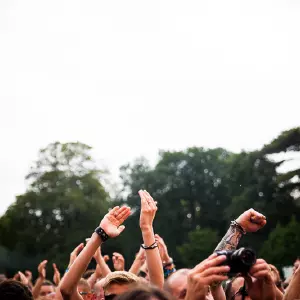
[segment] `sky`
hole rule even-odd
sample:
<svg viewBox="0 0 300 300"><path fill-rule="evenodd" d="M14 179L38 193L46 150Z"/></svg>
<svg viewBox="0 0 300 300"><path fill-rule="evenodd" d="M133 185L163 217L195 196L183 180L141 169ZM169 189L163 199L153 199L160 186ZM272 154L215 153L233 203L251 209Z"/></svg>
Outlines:
<svg viewBox="0 0 300 300"><path fill-rule="evenodd" d="M300 1L255 1L226 1L222 0L182 1L87 1L0 0L0 130L2 141L0 148L0 171L1 196L0 215L14 200L16 195L23 193L26 189L25 177L39 150L54 141L79 141L93 146L93 155L99 165L110 169L113 182L118 180L118 170L120 166L142 155L154 163L160 150L179 150L190 146L221 147L234 151L259 149L283 131L300 125L299 111L300 107L300 41L299 37L300 21Z"/></svg>

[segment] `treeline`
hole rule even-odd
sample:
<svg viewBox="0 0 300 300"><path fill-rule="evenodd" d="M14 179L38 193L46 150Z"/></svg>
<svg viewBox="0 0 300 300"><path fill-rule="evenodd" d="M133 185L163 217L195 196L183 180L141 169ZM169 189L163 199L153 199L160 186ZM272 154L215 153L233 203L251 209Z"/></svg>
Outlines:
<svg viewBox="0 0 300 300"><path fill-rule="evenodd" d="M253 247L262 257L279 267L291 264L295 257L300 255L300 168L284 173L279 173L278 168L287 160L275 161L271 158L278 153L300 153L300 128L295 128L284 132L263 148L253 152L232 153L224 149L189 148L183 151L161 151L156 165L152 168L143 157L121 168L122 189L115 199L111 199L101 182L104 175L96 166L90 154L91 147L80 143L54 143L41 150L27 177L29 187L25 194L19 196L0 219L0 270L13 274L16 270L35 269L38 262L45 258L52 262L56 262L62 271L65 267L72 249L90 235L110 206L116 204L126 204L132 207L134 212L127 222L125 231L117 240L107 242L103 249L104 253L121 252L126 256L128 268L139 248L141 234L138 226L139 206L138 189L147 189L158 202L159 209L155 222L155 230L166 240L170 252L179 267L192 266L207 256L214 248L232 220L245 210L252 207L267 216L268 224L261 232L246 236L242 244Z"/></svg>

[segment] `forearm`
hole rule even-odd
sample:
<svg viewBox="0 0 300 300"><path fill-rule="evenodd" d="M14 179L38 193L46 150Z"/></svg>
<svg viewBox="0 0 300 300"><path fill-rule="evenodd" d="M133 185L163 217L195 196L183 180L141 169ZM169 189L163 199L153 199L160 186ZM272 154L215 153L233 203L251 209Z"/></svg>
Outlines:
<svg viewBox="0 0 300 300"><path fill-rule="evenodd" d="M296 272L293 276L287 289L285 294L283 298L285 300L290 300L299 299L300 297L300 272Z"/></svg>
<svg viewBox="0 0 300 300"><path fill-rule="evenodd" d="M156 247L156 248L148 250L146 250L146 259L148 268L150 283L160 288L163 288L164 281L164 277L162 265L162 261L160 256L158 247ZM150 227L142 229L142 234L144 243L147 247L155 243L155 239L153 229L152 227Z"/></svg>
<svg viewBox="0 0 300 300"><path fill-rule="evenodd" d="M102 276L105 277L110 273L111 273L111 271L109 267L102 256L101 254L100 258L97 258L96 261L101 270Z"/></svg>
<svg viewBox="0 0 300 300"><path fill-rule="evenodd" d="M138 274L140 269L142 265L141 260L138 258L136 258L133 263L129 271L129 272L134 274L136 275Z"/></svg>
<svg viewBox="0 0 300 300"><path fill-rule="evenodd" d="M227 232L218 245L215 250L215 251L226 250L234 250L236 249L241 238L243 234L236 226L231 225L228 230Z"/></svg>
<svg viewBox="0 0 300 300"><path fill-rule="evenodd" d="M276 300L282 300L284 295L283 294L276 286Z"/></svg>
<svg viewBox="0 0 300 300"><path fill-rule="evenodd" d="M32 294L34 299L37 299L39 296L42 285L44 281L44 279L40 277L36 280L34 287L32 289Z"/></svg>
<svg viewBox="0 0 300 300"><path fill-rule="evenodd" d="M93 234L89 242L76 259L71 266L69 270L62 279L59 286L61 292L63 296L65 295L72 295L73 291L77 290L77 285L80 279L87 268L95 252L101 243L101 239L98 234L94 233Z"/></svg>
<svg viewBox="0 0 300 300"><path fill-rule="evenodd" d="M223 285L217 285L212 287L211 288L211 292L214 300L226 300L226 298L224 290L222 286Z"/></svg>

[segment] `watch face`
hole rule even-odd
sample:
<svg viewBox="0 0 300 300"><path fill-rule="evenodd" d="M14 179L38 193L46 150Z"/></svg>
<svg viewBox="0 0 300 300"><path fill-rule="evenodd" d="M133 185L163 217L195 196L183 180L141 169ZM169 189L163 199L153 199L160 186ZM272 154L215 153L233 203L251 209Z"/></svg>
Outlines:
<svg viewBox="0 0 300 300"><path fill-rule="evenodd" d="M95 231L101 238L104 243L109 237L106 233L101 227L97 227Z"/></svg>

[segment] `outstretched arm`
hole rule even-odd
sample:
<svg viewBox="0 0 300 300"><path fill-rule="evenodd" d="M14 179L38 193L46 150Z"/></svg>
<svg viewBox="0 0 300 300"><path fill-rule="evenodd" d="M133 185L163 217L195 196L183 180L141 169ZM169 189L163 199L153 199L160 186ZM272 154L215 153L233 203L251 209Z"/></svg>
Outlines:
<svg viewBox="0 0 300 300"><path fill-rule="evenodd" d="M300 299L300 265L292 277L289 285L287 289L283 299L285 300L289 300Z"/></svg>
<svg viewBox="0 0 300 300"><path fill-rule="evenodd" d="M94 232L91 237L85 248L83 249L61 281L59 286L62 296L67 299L78 299L78 295L80 297L77 291L77 286L79 281L96 251L102 243L103 239L98 233ZM130 208L126 207L118 208L120 207L116 207L106 214L100 224L101 230L107 238L111 238L116 237L125 229L125 226L121 225L130 215Z"/></svg>
<svg viewBox="0 0 300 300"><path fill-rule="evenodd" d="M40 292L42 285L46 278L46 270L47 260L45 260L39 264L38 268L38 272L39 276L35 283L35 284L32 290L33 298L35 299L39 297Z"/></svg>
<svg viewBox="0 0 300 300"><path fill-rule="evenodd" d="M249 209L239 216L237 220L232 222L227 232L218 245L215 251L226 250L235 250L243 234L250 232L255 232L265 226L266 220L265 216L256 211L252 209Z"/></svg>
<svg viewBox="0 0 300 300"><path fill-rule="evenodd" d="M136 275L138 275L140 269L144 263L146 258L145 254L145 250L142 248L141 247L129 271L130 272Z"/></svg>
<svg viewBox="0 0 300 300"><path fill-rule="evenodd" d="M148 192L140 190L139 194L141 198L141 207L140 222L140 226L142 233L144 244L145 250L150 282L152 284L162 289L164 284L164 277L163 273L162 262L159 252L158 246L155 239L153 227L153 222L157 209L156 203L155 202ZM149 246L155 246L150 249Z"/></svg>

